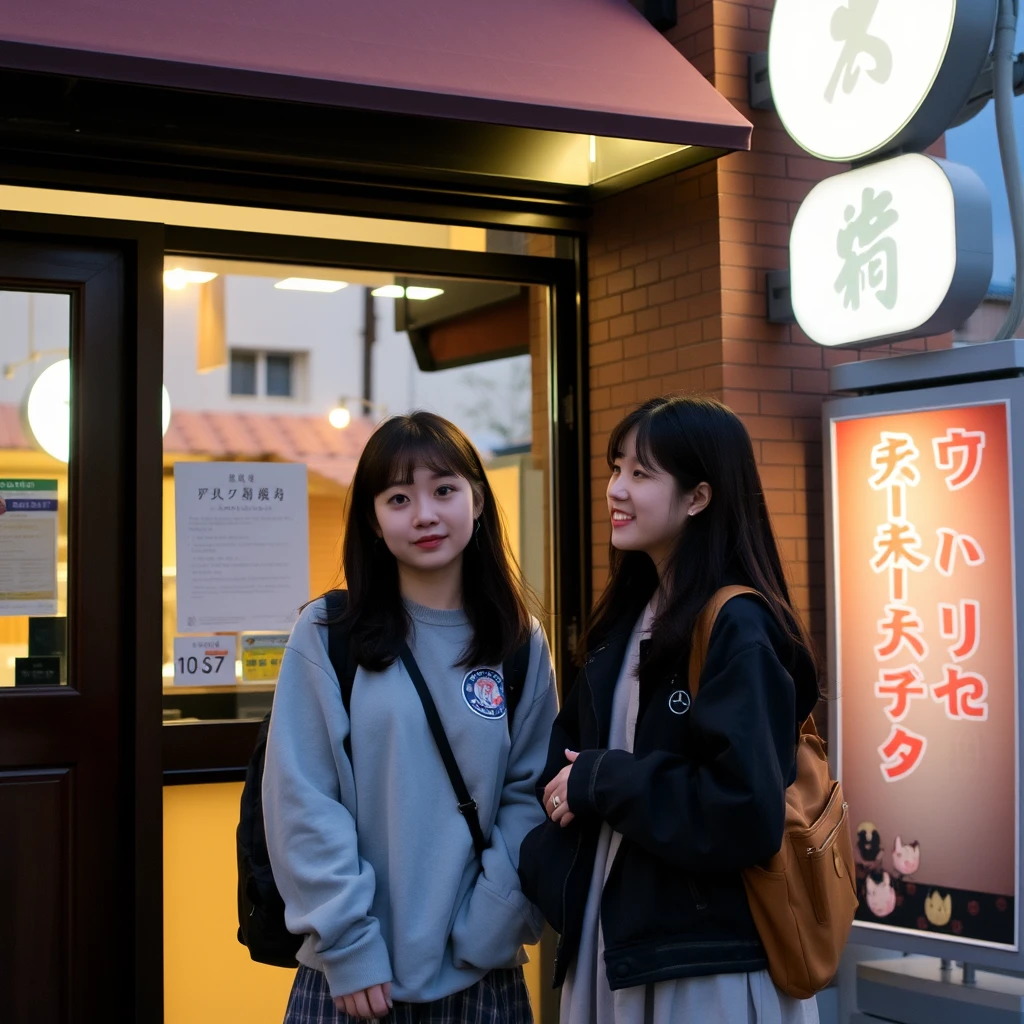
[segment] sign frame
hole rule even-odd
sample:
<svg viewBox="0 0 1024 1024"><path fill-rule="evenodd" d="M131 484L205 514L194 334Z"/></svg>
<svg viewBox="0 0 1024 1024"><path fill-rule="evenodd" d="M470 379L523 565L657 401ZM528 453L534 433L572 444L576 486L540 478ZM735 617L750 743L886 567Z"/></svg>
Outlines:
<svg viewBox="0 0 1024 1024"><path fill-rule="evenodd" d="M772 90L775 107L786 131L803 150L820 159L838 163L856 163L896 152L924 151L945 132L966 103L989 54L997 9L997 0L956 0L952 23L943 59L936 72L929 90L899 128L873 146L847 153L822 153L791 131L792 118L787 119L786 98L780 103L776 90ZM770 81L772 64L778 62L787 67L800 67L802 62L795 53L778 54L780 25L779 8L799 0L777 0L769 32L768 55ZM837 10L848 0L834 0ZM804 91L794 84L794 95ZM796 40L790 46L796 50Z"/></svg>
<svg viewBox="0 0 1024 1024"><path fill-rule="evenodd" d="M833 423L849 419L970 406L1006 404L1008 428L1008 460L1010 469L1011 539L1014 558L1024 547L1024 379L1000 379L831 399L824 404L822 416L826 561L826 605L829 696L836 698L829 701L829 761L836 778L842 779L842 700L834 688L838 682L837 637L839 611L837 601L835 493L836 477L833 465ZM1021 901L1024 891L1024 830L1024 786L1021 779L1021 739L1024 729L1020 636L1024 634L1024 575L1014 568L1013 603L1015 678L1015 739L1016 833L1014 915L1014 948L934 932L914 931L854 921L851 941L870 946L965 961L977 966L1018 971L1024 970L1024 942Z"/></svg>
<svg viewBox="0 0 1024 1024"><path fill-rule="evenodd" d="M922 154L905 154L894 158L869 164L825 179L814 187L801 204L791 229L789 247L792 302L798 324L816 344L827 349L857 348L944 333L961 325L977 308L990 286L993 263L993 244L991 199L983 182L971 168L943 159ZM948 184L953 213L954 246L952 276L943 298L924 321L899 331L883 331L847 341L822 341L816 326L835 319L836 313L808 315L821 288L813 283L805 289L799 269L806 262L797 259L796 249L805 239L821 234L817 215L811 209L816 195L836 188L839 181L850 181L851 194L860 190L862 180L869 180L897 162L921 164L921 169L937 168ZM833 303L839 301L834 288L827 296ZM830 233L828 248L834 249ZM814 226L804 227L807 220Z"/></svg>

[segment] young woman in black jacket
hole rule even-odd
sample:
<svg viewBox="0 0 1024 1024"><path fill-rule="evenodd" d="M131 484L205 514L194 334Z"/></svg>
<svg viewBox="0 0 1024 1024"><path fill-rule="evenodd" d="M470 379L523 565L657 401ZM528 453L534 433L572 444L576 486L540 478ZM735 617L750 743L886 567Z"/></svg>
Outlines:
<svg viewBox="0 0 1024 1024"><path fill-rule="evenodd" d="M741 869L766 860L782 846L786 788L794 781L798 728L820 697L810 644L793 611L747 430L731 411L711 398L671 397L651 400L621 421L609 440L607 503L612 525L610 579L581 645L582 668L554 725L548 760L537 790L549 819L525 837L519 867L524 891L561 935L553 983L562 985L562 1024L817 1024L816 1003L793 999L774 988L743 887ZM714 592L731 583L752 587L762 596L737 596L723 607L712 634L696 698L688 691L687 668L695 620Z"/></svg>

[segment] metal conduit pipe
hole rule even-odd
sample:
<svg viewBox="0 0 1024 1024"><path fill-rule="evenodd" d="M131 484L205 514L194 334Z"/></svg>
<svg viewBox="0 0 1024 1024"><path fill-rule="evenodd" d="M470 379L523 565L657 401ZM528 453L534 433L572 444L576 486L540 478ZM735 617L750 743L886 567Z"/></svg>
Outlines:
<svg viewBox="0 0 1024 1024"><path fill-rule="evenodd" d="M1015 248L1016 277L1013 296L1007 316L994 341L1014 338L1024 316L1024 190L1013 115L1014 89L1014 50L1019 9L1019 0L999 0L994 53L995 87L994 91L996 122L1002 167L1008 195Z"/></svg>

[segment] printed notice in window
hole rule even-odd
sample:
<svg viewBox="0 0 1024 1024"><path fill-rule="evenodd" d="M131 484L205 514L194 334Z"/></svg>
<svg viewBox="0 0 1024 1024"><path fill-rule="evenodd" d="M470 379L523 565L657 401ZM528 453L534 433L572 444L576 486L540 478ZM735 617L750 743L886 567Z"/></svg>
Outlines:
<svg viewBox="0 0 1024 1024"><path fill-rule="evenodd" d="M0 479L0 615L57 615L58 484L56 479L6 479Z"/></svg>
<svg viewBox="0 0 1024 1024"><path fill-rule="evenodd" d="M309 594L307 474L305 465L266 463L176 463L175 490L177 629L179 633L227 632L290 629Z"/></svg>

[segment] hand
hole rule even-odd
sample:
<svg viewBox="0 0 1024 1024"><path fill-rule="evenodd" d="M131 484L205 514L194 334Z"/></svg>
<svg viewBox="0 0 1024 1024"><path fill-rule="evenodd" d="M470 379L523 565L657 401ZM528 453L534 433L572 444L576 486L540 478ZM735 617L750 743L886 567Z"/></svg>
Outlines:
<svg viewBox="0 0 1024 1024"><path fill-rule="evenodd" d="M565 756L570 763L564 768L547 785L544 792L544 807L553 822L559 823L561 827L567 827L574 819L574 815L571 811L568 804L567 790L569 775L579 753L566 749Z"/></svg>
<svg viewBox="0 0 1024 1024"><path fill-rule="evenodd" d="M336 997L334 1001L336 1008L352 1017L369 1019L386 1017L393 1006L390 983L384 983L352 994Z"/></svg>

